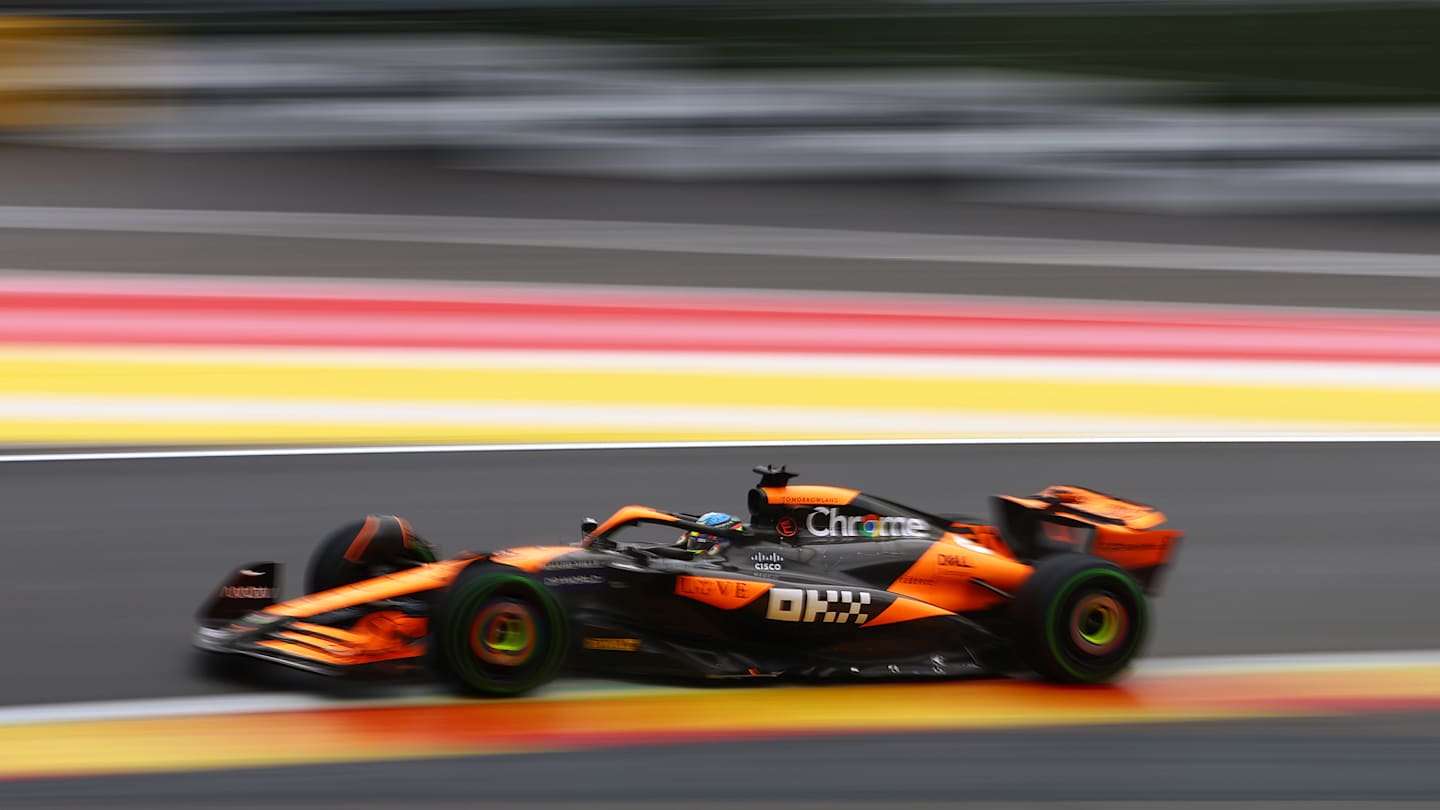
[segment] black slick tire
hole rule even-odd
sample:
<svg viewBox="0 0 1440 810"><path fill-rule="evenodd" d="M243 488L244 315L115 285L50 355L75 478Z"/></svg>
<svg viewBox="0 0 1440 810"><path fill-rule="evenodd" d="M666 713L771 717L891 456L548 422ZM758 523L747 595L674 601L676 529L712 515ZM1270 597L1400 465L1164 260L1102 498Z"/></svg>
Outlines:
<svg viewBox="0 0 1440 810"><path fill-rule="evenodd" d="M1012 604L1012 617L1016 635L1016 646L1022 660L1041 677L1054 682L1090 684L1107 683L1125 670L1140 650L1148 630L1149 617L1145 594L1128 572L1110 562L1079 554L1062 554L1041 559Z"/></svg>
<svg viewBox="0 0 1440 810"><path fill-rule="evenodd" d="M306 569L306 593L320 592L405 568L437 561L438 555L431 545L417 536L404 519L389 515L369 515L365 519L345 523L326 535L314 550Z"/></svg>
<svg viewBox="0 0 1440 810"><path fill-rule="evenodd" d="M441 679L460 692L489 696L512 696L528 692L552 680L565 663L570 651L569 621L562 604L552 592L531 578L510 570L482 564L468 567L437 600L430 621L428 645L431 666Z"/></svg>

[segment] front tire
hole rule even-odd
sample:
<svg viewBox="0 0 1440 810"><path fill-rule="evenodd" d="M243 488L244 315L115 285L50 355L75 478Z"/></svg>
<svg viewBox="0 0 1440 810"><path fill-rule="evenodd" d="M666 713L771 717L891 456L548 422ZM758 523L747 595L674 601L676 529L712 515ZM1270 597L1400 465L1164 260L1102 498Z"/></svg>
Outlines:
<svg viewBox="0 0 1440 810"><path fill-rule="evenodd" d="M440 676L462 692L492 696L513 696L532 690L552 680L568 658L570 639L568 619L558 597L531 578L477 564L464 571L441 598L432 613L429 638L432 664Z"/></svg>
<svg viewBox="0 0 1440 810"><path fill-rule="evenodd" d="M1108 682L1125 670L1139 651L1148 630L1148 608L1144 594L1129 573L1112 563L1080 554L1065 554L1042 559L1014 602L1012 614L1017 635L1017 648L1023 660L1042 677L1055 682L1092 684Z"/></svg>
<svg viewBox="0 0 1440 810"><path fill-rule="evenodd" d="M344 524L329 533L316 548L307 566L306 579L306 593L316 593L407 568L438 561L438 550L419 536L404 518L390 515L369 515L365 519Z"/></svg>

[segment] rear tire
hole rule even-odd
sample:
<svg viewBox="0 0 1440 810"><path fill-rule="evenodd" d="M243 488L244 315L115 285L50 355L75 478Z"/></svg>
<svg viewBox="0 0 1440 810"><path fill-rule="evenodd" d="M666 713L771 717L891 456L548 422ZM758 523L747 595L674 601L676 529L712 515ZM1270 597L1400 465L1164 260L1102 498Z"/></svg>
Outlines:
<svg viewBox="0 0 1440 810"><path fill-rule="evenodd" d="M306 579L306 593L316 593L418 565L438 561L438 552L433 546L418 536L403 518L386 515L369 515L365 519L346 523L329 533L316 548L307 566Z"/></svg>
<svg viewBox="0 0 1440 810"><path fill-rule="evenodd" d="M430 621L429 642L432 665L441 677L462 692L492 696L511 696L530 691L552 680L568 658L570 641L569 622L562 604L553 593L527 576L501 571L483 564L468 567L439 599Z"/></svg>
<svg viewBox="0 0 1440 810"><path fill-rule="evenodd" d="M1013 603L1012 614L1017 635L1017 649L1025 663L1045 679L1057 682L1094 684L1108 682L1126 669L1139 651L1148 630L1148 609L1143 591L1127 571L1111 563L1081 554L1063 554L1041 560Z"/></svg>

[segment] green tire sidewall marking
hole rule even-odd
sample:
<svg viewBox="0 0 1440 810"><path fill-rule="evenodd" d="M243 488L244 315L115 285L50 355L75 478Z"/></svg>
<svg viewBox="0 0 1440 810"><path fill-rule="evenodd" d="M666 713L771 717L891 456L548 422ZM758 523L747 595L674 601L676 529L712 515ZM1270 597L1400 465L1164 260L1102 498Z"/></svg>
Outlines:
<svg viewBox="0 0 1440 810"><path fill-rule="evenodd" d="M501 652L516 653L524 650L529 643L532 635L529 624L516 629L507 630L498 641L486 644ZM541 634L537 632L533 634L538 639Z"/></svg>
<svg viewBox="0 0 1440 810"><path fill-rule="evenodd" d="M1083 640L1098 646L1102 646L1114 641L1120 630L1121 623L1108 609L1102 612L1100 625L1095 631L1078 630L1079 634Z"/></svg>
<svg viewBox="0 0 1440 810"><path fill-rule="evenodd" d="M1132 622L1131 639L1127 641L1126 663L1133 654L1138 638L1148 624L1148 607L1135 582L1121 572L1101 568L1081 571L1071 576L1058 590L1047 609L1044 627L1046 641L1053 659L1073 677L1084 682L1094 682L1105 679L1106 674L1099 675L1077 670L1061 647L1056 631L1061 607L1067 603L1073 591L1087 580L1101 580L1106 578L1120 582L1130 595L1138 622Z"/></svg>
<svg viewBox="0 0 1440 810"><path fill-rule="evenodd" d="M555 607L534 582L526 577L496 574L487 576L482 585L473 585L454 602L447 607L446 619L448 623L441 641L450 664L462 678L469 682L485 682L487 691L497 694L510 694L524 691L536 685L537 676L549 668L541 665L529 677L510 682L496 680L477 664L470 650L471 621L456 621L457 617L470 616L484 603L503 590L515 588L532 595L536 613L545 620L546 626L536 628L537 644L542 646L534 654L542 660L554 653L543 645L562 642L555 638L559 626ZM461 655L450 655L457 650Z"/></svg>

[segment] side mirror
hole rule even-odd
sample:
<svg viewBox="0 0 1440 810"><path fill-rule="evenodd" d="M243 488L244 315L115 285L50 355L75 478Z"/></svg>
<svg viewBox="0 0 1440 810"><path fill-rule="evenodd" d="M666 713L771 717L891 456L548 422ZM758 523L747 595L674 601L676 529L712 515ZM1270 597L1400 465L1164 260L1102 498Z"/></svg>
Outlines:
<svg viewBox="0 0 1440 810"><path fill-rule="evenodd" d="M599 521L590 517L583 519L580 525L582 538L591 535L599 526Z"/></svg>

